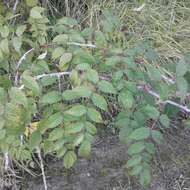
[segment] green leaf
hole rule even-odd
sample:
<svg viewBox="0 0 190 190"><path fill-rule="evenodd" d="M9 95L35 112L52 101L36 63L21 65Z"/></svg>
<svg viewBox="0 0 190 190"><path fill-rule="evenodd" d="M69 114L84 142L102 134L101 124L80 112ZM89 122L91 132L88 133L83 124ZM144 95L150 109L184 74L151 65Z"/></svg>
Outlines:
<svg viewBox="0 0 190 190"><path fill-rule="evenodd" d="M121 62L121 60L122 60L120 56L114 56L107 58L105 62L105 64L109 66L113 66Z"/></svg>
<svg viewBox="0 0 190 190"><path fill-rule="evenodd" d="M104 33L99 30L97 31L95 31L95 39L97 46L101 47L105 47L107 45L106 36Z"/></svg>
<svg viewBox="0 0 190 190"><path fill-rule="evenodd" d="M89 36L90 38L93 33L93 29L90 27L86 27L88 28L84 28L81 33L81 34L83 37L87 37L88 38Z"/></svg>
<svg viewBox="0 0 190 190"><path fill-rule="evenodd" d="M4 56L3 57L3 53L1 49L0 50L0 61L2 61Z"/></svg>
<svg viewBox="0 0 190 190"><path fill-rule="evenodd" d="M84 157L88 157L91 151L91 143L89 141L85 140L84 140L80 146L79 151L79 156Z"/></svg>
<svg viewBox="0 0 190 190"><path fill-rule="evenodd" d="M53 149L53 153L55 151L58 151L64 147L65 145L66 140L64 138L60 138L62 139L58 139L57 141L54 141ZM67 147L66 146L66 148L67 148Z"/></svg>
<svg viewBox="0 0 190 190"><path fill-rule="evenodd" d="M93 93L92 97L92 101L94 105L103 110L106 111L108 110L107 105L107 103L104 97L96 93Z"/></svg>
<svg viewBox="0 0 190 190"><path fill-rule="evenodd" d="M87 140L92 143L94 139L94 136L89 133L85 133L85 140Z"/></svg>
<svg viewBox="0 0 190 190"><path fill-rule="evenodd" d="M101 115L96 109L92 108L88 108L87 113L88 116L91 120L95 122L100 123L102 122L102 118Z"/></svg>
<svg viewBox="0 0 190 190"><path fill-rule="evenodd" d="M88 71L87 69L86 77L88 80L96 84L99 80L98 72L96 70L90 69Z"/></svg>
<svg viewBox="0 0 190 190"><path fill-rule="evenodd" d="M150 129L145 127L140 127L142 128L139 128L135 130L131 133L129 137L130 139L139 140L145 139L149 137L150 135Z"/></svg>
<svg viewBox="0 0 190 190"><path fill-rule="evenodd" d="M88 52L81 49L80 49L76 51L75 54L73 61L74 64L78 64L85 63L92 64L96 62L94 57L89 53Z"/></svg>
<svg viewBox="0 0 190 190"><path fill-rule="evenodd" d="M123 71L119 70L120 71L117 71L114 73L112 78L114 82L116 82L122 79L123 75Z"/></svg>
<svg viewBox="0 0 190 190"><path fill-rule="evenodd" d="M49 135L48 141L49 140L50 141L54 141L61 138L62 136L63 138L64 130L63 128L55 128Z"/></svg>
<svg viewBox="0 0 190 190"><path fill-rule="evenodd" d="M52 77L53 76L49 77L40 78L42 79L40 80L43 86L48 86L53 84L56 83L58 78L56 76Z"/></svg>
<svg viewBox="0 0 190 190"><path fill-rule="evenodd" d="M161 132L156 130L152 130L151 132L153 140L157 143L159 144L163 143L163 139L164 140L163 136Z"/></svg>
<svg viewBox="0 0 190 190"><path fill-rule="evenodd" d="M86 131L92 135L95 135L97 132L97 130L95 126L91 123L87 121L85 123L85 127Z"/></svg>
<svg viewBox="0 0 190 190"><path fill-rule="evenodd" d="M146 187L147 186L149 185L151 181L151 177L150 170L148 169L143 169L143 170L140 175L140 183L141 185Z"/></svg>
<svg viewBox="0 0 190 190"><path fill-rule="evenodd" d="M167 115L163 114L162 114L159 119L161 123L164 127L168 128L170 124L170 120Z"/></svg>
<svg viewBox="0 0 190 190"><path fill-rule="evenodd" d="M128 154L130 155L137 154L141 152L145 149L145 145L144 142L138 142L136 143L135 143L129 146L128 150Z"/></svg>
<svg viewBox="0 0 190 190"><path fill-rule="evenodd" d="M63 122L63 118L62 113L58 112L56 113L55 113L49 117L41 121L39 125L39 129L41 132L45 132L43 131L49 128L53 128L59 125Z"/></svg>
<svg viewBox="0 0 190 190"><path fill-rule="evenodd" d="M30 7L33 7L37 5L38 1L36 0L26 0L26 4Z"/></svg>
<svg viewBox="0 0 190 190"><path fill-rule="evenodd" d="M182 59L181 57L180 61L176 64L176 72L177 78L183 77L185 75L188 70L188 65L183 57Z"/></svg>
<svg viewBox="0 0 190 190"><path fill-rule="evenodd" d="M180 77L179 79L178 77L176 83L177 81L177 87L180 93L180 97L183 98L186 96L188 89L188 85L187 80L184 79L186 78Z"/></svg>
<svg viewBox="0 0 190 190"><path fill-rule="evenodd" d="M61 24L62 26L62 24L70 26L77 25L77 20L74 19L70 17L64 17L60 19L59 19L57 23L57 24Z"/></svg>
<svg viewBox="0 0 190 190"><path fill-rule="evenodd" d="M57 154L58 158L60 158L64 156L67 150L67 148L63 147L61 149L57 150Z"/></svg>
<svg viewBox="0 0 190 190"><path fill-rule="evenodd" d="M65 154L64 159L64 166L67 170L68 169L73 166L77 159L77 157L74 151L69 151Z"/></svg>
<svg viewBox="0 0 190 190"><path fill-rule="evenodd" d="M52 141L45 140L45 141L43 145L43 150L45 155L53 151L54 149L54 142Z"/></svg>
<svg viewBox="0 0 190 190"><path fill-rule="evenodd" d="M154 144L152 143L145 143L146 149L149 154L155 154L156 149L155 148Z"/></svg>
<svg viewBox="0 0 190 190"><path fill-rule="evenodd" d="M76 87L72 90L76 95L78 98L89 98L91 96L92 92L93 91L89 90L91 89L86 86L80 86Z"/></svg>
<svg viewBox="0 0 190 190"><path fill-rule="evenodd" d="M64 147L60 148L62 149L57 150L57 157L60 158L64 156L67 151L68 150Z"/></svg>
<svg viewBox="0 0 190 190"><path fill-rule="evenodd" d="M4 114L5 108L6 107L2 104L0 104L0 116ZM2 119L2 118L1 117L1 119Z"/></svg>
<svg viewBox="0 0 190 190"><path fill-rule="evenodd" d="M121 128L119 132L119 138L122 143L127 144L130 142L129 135L132 133L133 129L128 126L128 122L129 123L127 120L121 119L123 120L118 120L122 123L118 124L123 126L120 126Z"/></svg>
<svg viewBox="0 0 190 190"><path fill-rule="evenodd" d="M65 90L62 95L63 99L68 101L73 100L77 98L78 98L78 96L75 91L71 90Z"/></svg>
<svg viewBox="0 0 190 190"><path fill-rule="evenodd" d="M99 82L98 85L99 90L105 93L117 94L116 93L116 91L112 84L110 82L102 80L102 81Z"/></svg>
<svg viewBox="0 0 190 190"><path fill-rule="evenodd" d="M31 152L27 150L23 149L20 154L20 152L18 152L20 157L21 158L17 158L20 159L22 161L32 160Z"/></svg>
<svg viewBox="0 0 190 190"><path fill-rule="evenodd" d="M66 52L68 53L63 53L60 59L59 65L60 64L64 64L69 63L72 59L72 53L70 53Z"/></svg>
<svg viewBox="0 0 190 190"><path fill-rule="evenodd" d="M0 31L2 38L7 38L9 35L9 29L6 25L1 27L0 26Z"/></svg>
<svg viewBox="0 0 190 190"><path fill-rule="evenodd" d="M25 107L27 107L28 103L27 99L24 93L19 89L15 87L12 87L9 92L10 97L13 102L24 106Z"/></svg>
<svg viewBox="0 0 190 190"><path fill-rule="evenodd" d="M139 175L143 168L142 165L137 165L131 170L130 175L135 176Z"/></svg>
<svg viewBox="0 0 190 190"><path fill-rule="evenodd" d="M57 35L53 40L53 43L56 43L62 45L62 44L66 44L68 40L68 35L64 34L59 34L61 35Z"/></svg>
<svg viewBox="0 0 190 190"><path fill-rule="evenodd" d="M75 147L80 145L84 139L85 135L82 133L78 134L76 134L74 140L73 139L73 144Z"/></svg>
<svg viewBox="0 0 190 190"><path fill-rule="evenodd" d="M0 103L4 103L4 102L6 99L6 93L4 88L0 87Z"/></svg>
<svg viewBox="0 0 190 190"><path fill-rule="evenodd" d="M72 59L72 54L70 53L64 53L60 58L59 64L59 68L62 72L63 71L67 70L68 66L68 64Z"/></svg>
<svg viewBox="0 0 190 190"><path fill-rule="evenodd" d="M61 54L62 56L65 51L62 47L58 47L54 49L52 53L52 59L54 59L54 60L60 57L61 57Z"/></svg>
<svg viewBox="0 0 190 190"><path fill-rule="evenodd" d="M81 132L84 128L84 123L82 122L74 122L76 123L72 123L70 124L65 126L65 133L68 134L75 134Z"/></svg>
<svg viewBox="0 0 190 190"><path fill-rule="evenodd" d="M147 106L143 108L143 112L150 118L153 119L155 119L155 120L159 117L160 113L155 107L148 105Z"/></svg>
<svg viewBox="0 0 190 190"><path fill-rule="evenodd" d="M22 76L22 81L25 87L31 90L32 90L33 93L38 96L40 93L40 88L38 84L34 78L29 75L27 71L25 71Z"/></svg>
<svg viewBox="0 0 190 190"><path fill-rule="evenodd" d="M18 28L16 30L16 34L18 37L23 36L21 35L25 32L26 28L26 25L22 25L18 26Z"/></svg>
<svg viewBox="0 0 190 190"><path fill-rule="evenodd" d="M33 149L39 147L40 144L42 140L42 137L40 133L38 132L40 131L34 131L29 138L29 145L31 149Z"/></svg>
<svg viewBox="0 0 190 190"><path fill-rule="evenodd" d="M85 71L90 70L90 65L87 63L80 63L82 64L78 64L76 67L77 70L81 71Z"/></svg>
<svg viewBox="0 0 190 190"><path fill-rule="evenodd" d="M0 140L4 139L6 135L6 130L5 129L1 129L0 132Z"/></svg>
<svg viewBox="0 0 190 190"><path fill-rule="evenodd" d="M80 117L84 115L86 112L86 108L82 105L76 105L74 106L70 109L65 112L65 113L76 117Z"/></svg>
<svg viewBox="0 0 190 190"><path fill-rule="evenodd" d="M132 107L134 102L134 99L131 93L130 92L125 90L125 91L120 92L118 97L118 101L123 105L123 107L127 109Z"/></svg>
<svg viewBox="0 0 190 190"><path fill-rule="evenodd" d="M19 52L22 44L22 39L19 37L14 37L13 40L13 46L17 52Z"/></svg>
<svg viewBox="0 0 190 190"><path fill-rule="evenodd" d="M71 90L65 90L62 95L64 100L73 100L79 98L88 98L90 97L92 93L90 89L91 88L89 88L86 86L79 86L75 88L74 88Z"/></svg>
<svg viewBox="0 0 190 190"><path fill-rule="evenodd" d="M0 129L2 129L5 125L5 119L3 119L0 115Z"/></svg>
<svg viewBox="0 0 190 190"><path fill-rule="evenodd" d="M146 67L148 68L148 71L151 78L156 81L161 81L162 79L162 77L160 71L158 69L151 65L147 65Z"/></svg>
<svg viewBox="0 0 190 190"><path fill-rule="evenodd" d="M140 164L140 163L142 160L142 156L140 155L135 155L133 156L128 160L126 165L128 169L129 168L132 167L136 165Z"/></svg>
<svg viewBox="0 0 190 190"><path fill-rule="evenodd" d="M58 102L62 99L61 94L60 92L56 91L53 91L49 92L43 96L41 102L46 105L47 104L53 104Z"/></svg>
<svg viewBox="0 0 190 190"><path fill-rule="evenodd" d="M30 12L30 16L35 19L42 19L43 18L41 14L44 10L44 8L36 6L37 7L33 7Z"/></svg>
<svg viewBox="0 0 190 190"><path fill-rule="evenodd" d="M1 40L0 44L0 48L5 54L9 54L9 42L7 38L6 38L2 40Z"/></svg>

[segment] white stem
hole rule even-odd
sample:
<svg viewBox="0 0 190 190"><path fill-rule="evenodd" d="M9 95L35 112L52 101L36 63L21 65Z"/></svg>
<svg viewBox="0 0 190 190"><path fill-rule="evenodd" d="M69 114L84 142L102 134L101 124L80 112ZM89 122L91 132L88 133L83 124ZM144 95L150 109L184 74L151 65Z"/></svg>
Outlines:
<svg viewBox="0 0 190 190"><path fill-rule="evenodd" d="M181 105L175 102L170 100L167 100L164 102L170 104L179 108L187 113L190 113L190 109L186 106Z"/></svg>
<svg viewBox="0 0 190 190"><path fill-rule="evenodd" d="M20 145L22 146L23 145L24 137L22 133L20 136Z"/></svg>
<svg viewBox="0 0 190 190"><path fill-rule="evenodd" d="M164 75L161 75L163 80L164 80L172 84L175 84L175 81L172 79Z"/></svg>
<svg viewBox="0 0 190 190"><path fill-rule="evenodd" d="M59 73L55 73L43 74L35 76L34 79L38 80L39 79L46 77L55 77L53 76L59 77L65 75L70 75L71 72L57 72Z"/></svg>
<svg viewBox="0 0 190 190"><path fill-rule="evenodd" d="M15 85L17 85L19 76L19 68L22 63L26 58L27 55L35 49L33 48L29 50L23 54L23 55L19 60L16 66L16 70L15 81Z"/></svg>
<svg viewBox="0 0 190 190"><path fill-rule="evenodd" d="M72 73L70 72L60 72L56 73L53 73L38 75L33 78L37 80L40 79L44 77L51 77L55 76L59 78L61 76L65 75L69 75ZM163 101L162 103L169 104L173 105L188 113L190 113L190 109L187 108L187 106L184 106L179 104L175 102L170 100L165 100L167 101ZM142 90L155 97L160 100L160 95L157 93L149 89L150 90L144 90L143 86L139 85L138 88L140 90ZM173 84L174 81L171 79L166 77L165 79L168 79L166 80ZM99 77L103 80L108 80L107 78L101 77ZM22 90L24 87L24 85L23 85L18 88Z"/></svg>
<svg viewBox="0 0 190 190"><path fill-rule="evenodd" d="M144 90L143 86L138 86L138 89L141 90L142 90L155 97L159 100L159 103L170 104L176 107L177 107L182 110L186 112L186 113L190 113L190 109L186 106L179 104L171 100L160 101L160 95L157 93L151 90Z"/></svg>
<svg viewBox="0 0 190 190"><path fill-rule="evenodd" d="M7 171L9 167L9 158L8 153L7 151L4 155L5 159L5 171Z"/></svg>
<svg viewBox="0 0 190 190"><path fill-rule="evenodd" d="M33 48L24 53L20 59L19 60L16 67L16 69L17 71L24 60L25 60L27 55L35 49Z"/></svg>
<svg viewBox="0 0 190 190"><path fill-rule="evenodd" d="M45 173L43 161L41 154L40 148L37 148L37 152L40 163L41 170L43 179L44 186L44 190L48 190L47 185L47 183Z"/></svg>
<svg viewBox="0 0 190 190"><path fill-rule="evenodd" d="M19 0L15 0L15 3L13 9L13 14L17 13L16 12L17 6L19 2Z"/></svg>
<svg viewBox="0 0 190 190"><path fill-rule="evenodd" d="M92 44L85 44L74 42L69 42L66 44L70 45L74 45L84 47L96 48L96 45Z"/></svg>
<svg viewBox="0 0 190 190"><path fill-rule="evenodd" d="M146 4L144 3L139 7L137 7L133 9L133 11L138 12L139 12L144 8Z"/></svg>

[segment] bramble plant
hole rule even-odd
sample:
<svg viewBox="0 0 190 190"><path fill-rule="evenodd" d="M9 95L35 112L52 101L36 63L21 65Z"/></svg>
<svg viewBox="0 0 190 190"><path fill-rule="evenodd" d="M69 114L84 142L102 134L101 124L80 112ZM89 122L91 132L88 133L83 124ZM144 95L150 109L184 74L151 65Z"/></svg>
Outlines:
<svg viewBox="0 0 190 190"><path fill-rule="evenodd" d="M180 59L176 66L176 74L168 71L159 64L159 55L153 50L150 40L143 41L130 48L126 45L125 37L120 28L119 19L109 12L105 11L100 24L100 31L92 28L86 28L82 30L76 20L67 17L59 18L53 26L45 14L45 9L41 7L32 7L28 19L19 24L13 15L1 15L0 24L0 109L0 153L5 156L6 167L9 167L8 159L15 159L21 161L31 160L34 152L47 154L52 153L63 160L64 168L71 168L76 161L78 156L88 157L91 151L91 146L99 126L112 124L119 129L119 137L122 143L126 143L126 154L130 155L125 167L130 175L138 177L142 185L146 186L150 183L151 177L150 164L156 150L156 145L163 142L162 130L170 126L170 120L165 107L171 111L174 107L189 113L190 111L187 107L180 104L180 102L185 102L187 93L189 88L188 83L189 60L188 55Z"/></svg>

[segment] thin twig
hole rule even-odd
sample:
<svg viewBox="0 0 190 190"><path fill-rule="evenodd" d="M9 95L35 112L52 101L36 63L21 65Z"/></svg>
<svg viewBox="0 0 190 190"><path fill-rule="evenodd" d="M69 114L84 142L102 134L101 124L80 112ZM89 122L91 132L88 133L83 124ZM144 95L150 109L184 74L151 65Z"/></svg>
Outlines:
<svg viewBox="0 0 190 190"><path fill-rule="evenodd" d="M65 75L69 75L72 73L70 72L57 72L59 73L55 73L43 74L35 76L34 79L38 80L45 77L54 77L55 76L59 78L61 76Z"/></svg>
<svg viewBox="0 0 190 190"><path fill-rule="evenodd" d="M7 171L9 167L9 158L8 153L7 151L4 155L5 161L5 166L4 164L5 170L6 171Z"/></svg>
<svg viewBox="0 0 190 190"><path fill-rule="evenodd" d="M19 2L19 0L15 0L15 3L13 9L13 14L15 14L17 9L17 6Z"/></svg>
<svg viewBox="0 0 190 190"><path fill-rule="evenodd" d="M16 66L16 71L15 80L15 84L16 86L18 82L19 72L19 68L22 63L26 58L27 55L35 49L33 48L24 53L20 59L19 60Z"/></svg>
<svg viewBox="0 0 190 190"><path fill-rule="evenodd" d="M149 89L144 90L143 85L139 85L137 88L140 90L144 91L151 95L155 97L159 100L160 103L169 104L170 104L181 109L182 110L188 113L190 113L190 109L186 106L179 104L171 100L161 101L160 99L160 95L157 93ZM59 78L61 76L65 75L69 75L72 73L68 71L69 72L60 72L56 73L44 74L35 76L34 79L38 80L39 79L46 77L53 77L55 76ZM108 78L102 77L101 76L99 77L103 80L109 80ZM168 77L167 80L169 81L173 84L174 81L171 78L171 81L170 81ZM23 89L24 87L24 85L23 85L19 87L19 89Z"/></svg>
<svg viewBox="0 0 190 190"><path fill-rule="evenodd" d="M31 48L31 49L24 53L20 59L19 60L17 64L16 69L18 70L23 61L25 60L27 55L35 49L33 48Z"/></svg>
<svg viewBox="0 0 190 190"><path fill-rule="evenodd" d="M47 183L45 174L43 160L41 154L40 148L37 148L37 152L40 163L41 170L43 179L44 187L45 190L49 190L47 188Z"/></svg>
<svg viewBox="0 0 190 190"><path fill-rule="evenodd" d="M133 9L133 11L138 12L142 11L142 10L145 6L147 4L143 3L140 7L137 7Z"/></svg>
<svg viewBox="0 0 190 190"><path fill-rule="evenodd" d="M171 100L167 100L163 101L160 100L160 95L157 93L153 91L148 89L144 90L143 86L138 86L138 89L144 91L153 96L157 98L160 104L161 103L166 104L170 104L174 106L179 108L187 113L190 113L190 109L186 106L179 104Z"/></svg>
<svg viewBox="0 0 190 190"><path fill-rule="evenodd" d="M70 45L74 45L84 47L96 48L96 45L92 44L85 44L74 42L69 42L66 44Z"/></svg>
<svg viewBox="0 0 190 190"><path fill-rule="evenodd" d="M164 75L161 75L163 80L166 80L164 81L168 82L172 84L175 84L175 81L172 79Z"/></svg>

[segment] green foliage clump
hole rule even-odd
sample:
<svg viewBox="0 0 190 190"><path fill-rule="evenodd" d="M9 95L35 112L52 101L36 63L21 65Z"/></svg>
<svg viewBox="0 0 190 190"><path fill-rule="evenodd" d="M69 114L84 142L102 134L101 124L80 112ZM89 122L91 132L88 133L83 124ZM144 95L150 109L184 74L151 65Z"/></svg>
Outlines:
<svg viewBox="0 0 190 190"><path fill-rule="evenodd" d="M44 154L54 153L58 157L62 157L65 168L71 168L79 156L88 157L91 151L91 146L97 131L97 127L114 122L115 127L119 129L119 139L128 146L127 153L130 157L126 164L127 169L131 175L139 178L142 185L149 185L151 178L150 164L156 150L156 145L163 141L162 129L169 127L170 120L166 111L159 106L159 102L163 102L171 98L185 100L187 92L189 88L186 75L189 70L187 56L176 65L176 82L170 84L163 76L166 70L157 66L156 62L159 62L159 57L152 47L150 41L143 41L130 49L126 48L122 36L122 41L114 40L118 30L119 38L121 37L116 17L110 13L106 12L104 17L109 24L103 20L101 24L101 31L88 28L81 30L76 20L66 17L59 19L53 26L46 16L44 8L36 6L31 9L29 17L23 24L18 22L13 25L8 22L10 18L4 17L0 23L0 85L0 150L2 154L8 154L10 158L18 160L28 160L32 159L31 155L39 149L43 150ZM109 113L114 109L113 116ZM182 68L178 73L178 67ZM170 110L174 108L170 106Z"/></svg>

